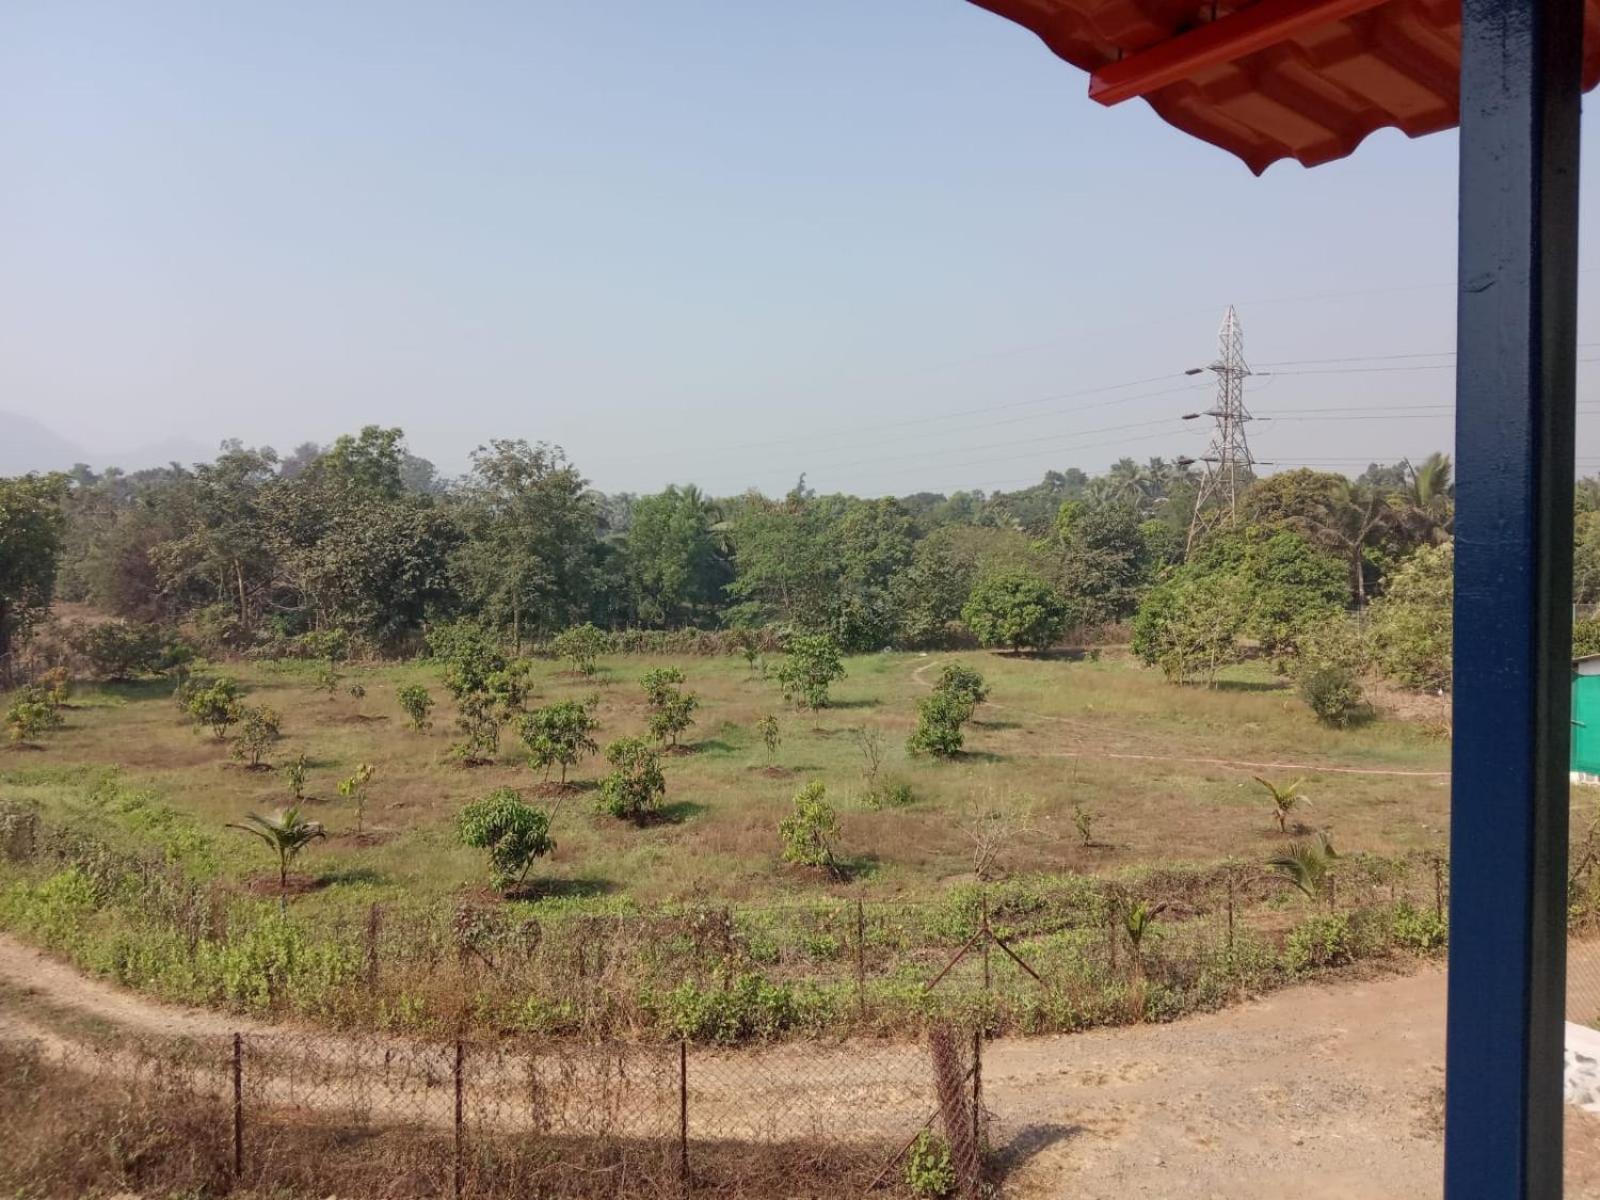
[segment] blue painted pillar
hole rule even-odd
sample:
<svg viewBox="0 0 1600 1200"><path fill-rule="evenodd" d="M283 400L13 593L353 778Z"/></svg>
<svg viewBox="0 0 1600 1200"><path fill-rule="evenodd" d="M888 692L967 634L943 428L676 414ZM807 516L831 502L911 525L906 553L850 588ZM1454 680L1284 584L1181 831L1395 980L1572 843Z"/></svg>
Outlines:
<svg viewBox="0 0 1600 1200"><path fill-rule="evenodd" d="M1461 82L1454 721L1445 1189L1448 1200L1560 1197L1562 1185L1562 1099L1570 672L1578 156L1582 0L1464 0Z"/></svg>

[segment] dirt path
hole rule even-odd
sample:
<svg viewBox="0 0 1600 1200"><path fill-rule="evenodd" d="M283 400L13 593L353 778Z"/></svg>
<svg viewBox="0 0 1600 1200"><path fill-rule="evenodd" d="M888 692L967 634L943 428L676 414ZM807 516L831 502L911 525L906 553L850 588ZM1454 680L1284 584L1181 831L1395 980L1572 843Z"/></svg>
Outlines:
<svg viewBox="0 0 1600 1200"><path fill-rule="evenodd" d="M1444 973L1432 967L1409 976L1298 987L1231 1009L1173 1023L1031 1039L998 1039L984 1051L984 1089L1010 1169L1008 1194L1028 1200L1065 1195L1081 1198L1174 1197L1279 1200L1287 1193L1318 1200L1406 1200L1440 1195ZM864 1128L901 1126L926 1094L926 1074L919 1053L866 1043L837 1047L796 1046L704 1056L691 1095L696 1121L746 1112L820 1088L815 1106L843 1108ZM143 1034L210 1038L237 1030L265 1035L281 1029L233 1016L167 1007L91 979L0 934L0 981L17 1000L0 996L0 1034L70 1039L29 1008L31 1004ZM1600 1121L1568 1110L1568 1196L1600 1200ZM1572 947L1574 966L1600 966L1600 943ZM736 1069L764 1083L764 1088L727 1084ZM327 1033L315 1039L338 1055L341 1038Z"/></svg>
<svg viewBox="0 0 1600 1200"><path fill-rule="evenodd" d="M1115 751L1098 745L1089 745L1076 750L1056 752L1032 752L1036 757L1069 759L1086 758L1128 761L1166 762L1217 767L1248 772L1265 771L1296 771L1314 774L1332 774L1449 780L1450 772L1392 768L1366 768L1291 761L1234 760L1215 757L1149 752ZM987 707L996 711L1010 712L1036 720L1064 726L1082 737L1102 737L1105 731L1091 724L1068 717L1046 714L989 700L985 702ZM913 670L912 679L921 686L932 688L924 676L926 672L942 664L942 660L935 659Z"/></svg>

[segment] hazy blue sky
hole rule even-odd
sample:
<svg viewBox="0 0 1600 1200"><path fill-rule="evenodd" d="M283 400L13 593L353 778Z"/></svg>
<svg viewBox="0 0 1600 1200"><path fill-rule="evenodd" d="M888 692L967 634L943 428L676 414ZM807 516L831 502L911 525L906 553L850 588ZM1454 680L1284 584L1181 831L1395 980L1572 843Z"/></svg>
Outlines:
<svg viewBox="0 0 1600 1200"><path fill-rule="evenodd" d="M1348 161L1312 171L1281 163L1258 180L1230 156L1177 133L1137 101L1109 111L1086 100L1086 80L1025 31L959 0L615 1L611 3L90 3L8 0L0 23L0 409L29 414L101 452L184 433L207 445L226 435L285 448L375 422L404 426L415 449L454 471L491 435L558 441L601 488L643 490L690 479L716 492L786 488L802 470L816 487L869 493L1023 486L1049 467L1101 468L1115 456L1196 453L1203 438L1172 417L1205 401L1178 372L1212 357L1223 306L1239 305L1252 364L1452 350L1455 136L1376 135ZM1394 406L1450 404L1450 370L1352 371L1344 364L1301 364L1251 386L1250 404L1288 419L1253 427L1257 457L1280 463L1398 457L1448 445L1448 407L1406 415ZM1600 441L1586 420L1579 452L1600 463ZM1600 363L1580 367L1580 397L1593 396ZM1366 365L1426 367L1449 359L1395 359ZM1063 394L1148 379L1154 382L1070 398Z"/></svg>

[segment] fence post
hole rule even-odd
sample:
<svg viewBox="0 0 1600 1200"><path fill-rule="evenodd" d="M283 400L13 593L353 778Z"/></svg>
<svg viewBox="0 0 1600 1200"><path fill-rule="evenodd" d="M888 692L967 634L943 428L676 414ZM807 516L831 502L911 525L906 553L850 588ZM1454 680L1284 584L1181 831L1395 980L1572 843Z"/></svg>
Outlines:
<svg viewBox="0 0 1600 1200"><path fill-rule="evenodd" d="M1230 960L1234 952L1235 938L1235 884L1233 871L1230 869L1227 874L1227 938L1226 945Z"/></svg>
<svg viewBox="0 0 1600 1200"><path fill-rule="evenodd" d="M856 967L859 1017L864 1023L866 1016L865 977L865 926L863 902L859 897L856 902Z"/></svg>
<svg viewBox="0 0 1600 1200"><path fill-rule="evenodd" d="M1435 887L1435 897L1436 919L1442 922L1443 918L1442 869L1442 859L1436 854L1432 861Z"/></svg>
<svg viewBox="0 0 1600 1200"><path fill-rule="evenodd" d="M973 1142L977 1153L981 1156L983 1152L982 1129L982 1027L975 1027L973 1031L973 1069L972 1114Z"/></svg>
<svg viewBox="0 0 1600 1200"><path fill-rule="evenodd" d="M683 1038L680 1042L679 1069L679 1161L680 1182L683 1193L687 1195L690 1189L690 1177L688 1139L687 1045L687 1040Z"/></svg>
<svg viewBox="0 0 1600 1200"><path fill-rule="evenodd" d="M464 1041L458 1037L455 1043L453 1078L454 1092L453 1194L456 1200L461 1200L464 1189Z"/></svg>
<svg viewBox="0 0 1600 1200"><path fill-rule="evenodd" d="M983 983L986 996L991 990L991 977L990 956L992 936L989 924L989 910L986 890L980 886L980 899L982 928L984 933L982 947Z"/></svg>
<svg viewBox="0 0 1600 1200"><path fill-rule="evenodd" d="M243 1166L244 1120L243 1077L243 1049L242 1036L238 1031L233 1036L232 1059L233 1103L233 1173L236 1180L242 1176Z"/></svg>
<svg viewBox="0 0 1600 1200"><path fill-rule="evenodd" d="M382 910L380 904L374 902L369 908L365 933L366 947L366 975L369 988L377 986L379 972L379 944L382 922Z"/></svg>

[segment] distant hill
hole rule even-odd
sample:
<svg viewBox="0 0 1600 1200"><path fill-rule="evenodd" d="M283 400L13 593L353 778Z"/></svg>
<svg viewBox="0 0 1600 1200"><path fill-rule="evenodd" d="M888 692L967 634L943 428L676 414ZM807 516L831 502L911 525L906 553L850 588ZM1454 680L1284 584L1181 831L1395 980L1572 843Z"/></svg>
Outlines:
<svg viewBox="0 0 1600 1200"><path fill-rule="evenodd" d="M85 463L97 471L112 466L128 471L163 466L175 461L185 465L214 458L216 450L192 438L171 436L140 446L119 449L89 448L58 433L33 418L0 410L0 476L69 469L76 463Z"/></svg>

